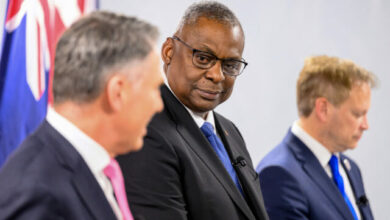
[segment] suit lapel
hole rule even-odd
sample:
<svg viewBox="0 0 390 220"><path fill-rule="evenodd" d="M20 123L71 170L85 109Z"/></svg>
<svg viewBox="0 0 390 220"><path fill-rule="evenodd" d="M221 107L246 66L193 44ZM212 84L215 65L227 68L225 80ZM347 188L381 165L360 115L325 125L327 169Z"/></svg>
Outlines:
<svg viewBox="0 0 390 220"><path fill-rule="evenodd" d="M355 198L359 198L360 196L364 195L364 190L359 183L359 177L355 175L356 174L352 171L351 162L342 154L340 154L341 163L346 173L352 188ZM354 202L356 201L352 201L350 202Z"/></svg>
<svg viewBox="0 0 390 220"><path fill-rule="evenodd" d="M94 216L97 219L105 220L106 219L116 219L111 207L108 202L102 190L96 181L92 174L83 162L81 162L78 167L79 169L74 175L73 181L74 185L85 205L87 206L89 210ZM94 183L90 180L95 180Z"/></svg>
<svg viewBox="0 0 390 220"><path fill-rule="evenodd" d="M286 142L289 147L293 152L298 160L302 163L302 167L307 174L313 181L321 190L325 196L329 199L334 206L337 211L346 219L353 219L352 215L349 211L349 209L337 187L328 176L316 157L314 155L306 146L303 142L302 142L294 135L289 131L284 141Z"/></svg>
<svg viewBox="0 0 390 220"><path fill-rule="evenodd" d="M358 177L355 176L353 172L351 172L352 167L351 166L350 161L342 154L340 154L340 158L342 166L346 173L352 188L355 198L359 198L360 196L364 194L364 190L362 189L358 183ZM350 201L353 202L355 202L355 200Z"/></svg>
<svg viewBox="0 0 390 220"><path fill-rule="evenodd" d="M355 202L361 200L360 203L357 204L358 210L362 216L363 219L372 219L372 215L368 204L368 200L364 200L368 198L366 198L364 189L360 174L355 166L352 166L352 161L349 160L345 155L341 154L340 155L341 163L347 175L352 188L353 193L355 198L351 198L351 202Z"/></svg>
<svg viewBox="0 0 390 220"><path fill-rule="evenodd" d="M48 136L45 138L53 148L59 161L65 169L70 171L72 176L72 182L81 200L92 215L97 219L105 220L110 219L116 219L111 207L108 202L101 188L89 168L75 148L45 120L43 126L48 132Z"/></svg>
<svg viewBox="0 0 390 220"><path fill-rule="evenodd" d="M219 158L206 138L202 133L188 112L165 85L162 88L162 96L164 97L165 107L177 124L177 130L187 144L205 165L213 174L226 191L233 201L250 220L254 218L249 207L232 180Z"/></svg>
<svg viewBox="0 0 390 220"><path fill-rule="evenodd" d="M238 140L243 140L234 126L220 115L215 112L214 116L218 132L232 161L236 160L236 158L240 157L244 159L247 165L234 167L241 184L248 202L246 203L250 206L253 213L256 217L256 219L266 219L267 215L262 197L258 175L254 170L252 166L252 162L247 151L246 151L244 142Z"/></svg>

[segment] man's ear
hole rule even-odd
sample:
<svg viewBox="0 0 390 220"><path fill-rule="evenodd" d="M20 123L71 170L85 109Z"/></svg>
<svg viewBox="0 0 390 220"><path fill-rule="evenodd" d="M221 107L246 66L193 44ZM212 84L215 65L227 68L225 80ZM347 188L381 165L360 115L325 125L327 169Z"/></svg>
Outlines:
<svg viewBox="0 0 390 220"><path fill-rule="evenodd" d="M164 66L170 64L174 53L173 39L171 38L167 38L162 47L161 53L162 59L164 63Z"/></svg>
<svg viewBox="0 0 390 220"><path fill-rule="evenodd" d="M322 122L328 121L327 120L330 112L330 108L332 107L330 102L324 97L320 97L315 100L315 102L314 111L317 118Z"/></svg>
<svg viewBox="0 0 390 220"><path fill-rule="evenodd" d="M124 76L119 74L114 75L108 79L106 86L106 91L105 89L107 100L108 108L112 111L116 112L121 110L126 96L124 88L125 90L125 81Z"/></svg>

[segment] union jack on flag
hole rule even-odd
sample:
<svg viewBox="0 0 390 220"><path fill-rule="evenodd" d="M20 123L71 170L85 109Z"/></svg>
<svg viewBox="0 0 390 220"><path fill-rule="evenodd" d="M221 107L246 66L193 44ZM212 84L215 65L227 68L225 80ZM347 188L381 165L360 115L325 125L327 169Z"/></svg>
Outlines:
<svg viewBox="0 0 390 220"><path fill-rule="evenodd" d="M97 0L9 0L5 20L3 42L1 49L0 72L0 168L7 157L23 140L28 135L35 130L45 117L48 105L52 101L51 90L51 83L54 67L54 59L55 45L62 32L77 19L84 14L96 9L98 4Z"/></svg>

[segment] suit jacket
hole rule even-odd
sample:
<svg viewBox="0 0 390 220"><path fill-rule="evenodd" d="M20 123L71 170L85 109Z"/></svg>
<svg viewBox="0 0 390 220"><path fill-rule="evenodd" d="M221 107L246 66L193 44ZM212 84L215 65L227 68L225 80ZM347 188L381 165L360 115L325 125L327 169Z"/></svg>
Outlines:
<svg viewBox="0 0 390 220"><path fill-rule="evenodd" d="M16 151L8 160L0 172L0 219L25 219L32 220L37 219L41 220L48 219L81 219L85 220L94 219L99 219L104 220L116 218L101 188L85 162L73 146L45 120L40 127L29 137L28 137Z"/></svg>
<svg viewBox="0 0 390 220"><path fill-rule="evenodd" d="M340 220L353 220L353 217L348 207L336 185L323 168L318 160L306 145L290 131L289 131L283 141L266 156L260 163L256 169L259 173L261 186L267 211L271 219L281 220L286 219ZM356 202L363 220L372 220L373 216L366 196L360 171L356 163L343 154L340 154L340 159L347 174L357 201L352 200L351 202Z"/></svg>
<svg viewBox="0 0 390 220"><path fill-rule="evenodd" d="M164 111L156 115L148 126L148 133L144 140L144 145L141 151L123 156L118 158L125 180L126 188L131 210L135 213L141 214L148 220L158 219L164 220L194 219L199 220L227 220L268 219L263 203L258 176L252 166L251 160L243 139L234 124L219 114L215 113L216 128L233 162L238 157L242 163L236 163L235 168L245 194L245 199L240 193L226 170L206 138L188 112L164 84L161 90L165 107Z"/></svg>

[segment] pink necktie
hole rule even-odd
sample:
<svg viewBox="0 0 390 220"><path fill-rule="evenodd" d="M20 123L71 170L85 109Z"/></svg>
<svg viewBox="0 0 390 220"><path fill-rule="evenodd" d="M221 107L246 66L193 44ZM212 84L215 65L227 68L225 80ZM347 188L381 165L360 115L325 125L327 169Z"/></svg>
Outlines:
<svg viewBox="0 0 390 220"><path fill-rule="evenodd" d="M123 217L123 220L133 220L133 217L130 211L125 191L124 182L121 170L116 160L112 158L109 164L105 167L104 172L104 173L110 180L120 209Z"/></svg>

